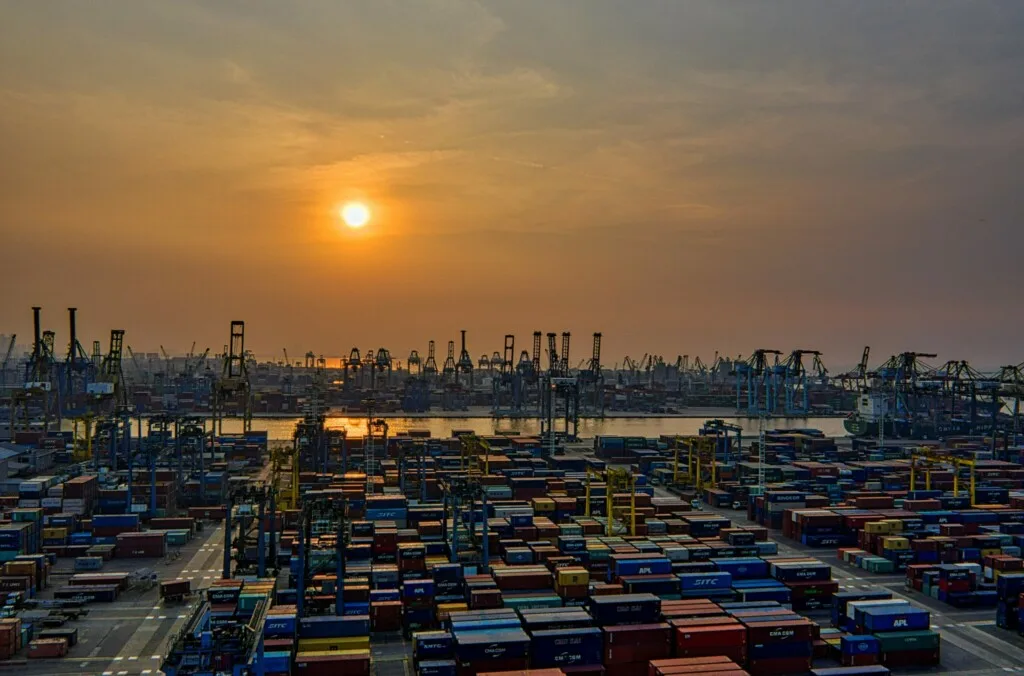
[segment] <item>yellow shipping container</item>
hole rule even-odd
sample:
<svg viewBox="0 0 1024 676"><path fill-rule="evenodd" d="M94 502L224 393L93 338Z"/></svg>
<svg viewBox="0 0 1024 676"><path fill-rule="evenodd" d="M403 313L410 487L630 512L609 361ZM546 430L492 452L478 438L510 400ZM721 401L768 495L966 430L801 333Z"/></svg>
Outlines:
<svg viewBox="0 0 1024 676"><path fill-rule="evenodd" d="M1002 553L1000 548L992 548L988 549L982 549L981 552L982 557L991 556L998 556Z"/></svg>
<svg viewBox="0 0 1024 676"><path fill-rule="evenodd" d="M468 605L465 603L442 603L437 605L437 618L440 620L444 620L453 612L468 611Z"/></svg>
<svg viewBox="0 0 1024 676"><path fill-rule="evenodd" d="M902 520L896 519L889 519L884 522L890 524L890 532L902 532L903 528L903 524Z"/></svg>
<svg viewBox="0 0 1024 676"><path fill-rule="evenodd" d="M891 523L884 521L879 521L877 522L869 522L865 524L865 532L872 534L887 534L891 532Z"/></svg>
<svg viewBox="0 0 1024 676"><path fill-rule="evenodd" d="M533 498L532 502L534 511L537 512L555 512L555 504L554 500L547 498Z"/></svg>
<svg viewBox="0 0 1024 676"><path fill-rule="evenodd" d="M897 551L908 550L910 549L910 543L909 539L901 537L887 537L882 539L883 548L885 549Z"/></svg>
<svg viewBox="0 0 1024 676"><path fill-rule="evenodd" d="M358 637L307 638L299 640L298 652L335 652L351 650L360 650L369 649L369 636L360 636Z"/></svg>
<svg viewBox="0 0 1024 676"><path fill-rule="evenodd" d="M582 568L565 568L557 570L557 580L559 585L563 587L568 586L572 586L585 585L589 583L589 571Z"/></svg>
<svg viewBox="0 0 1024 676"><path fill-rule="evenodd" d="M66 538L68 534L66 527L56 527L52 528L44 528L42 532L44 539L61 539Z"/></svg>

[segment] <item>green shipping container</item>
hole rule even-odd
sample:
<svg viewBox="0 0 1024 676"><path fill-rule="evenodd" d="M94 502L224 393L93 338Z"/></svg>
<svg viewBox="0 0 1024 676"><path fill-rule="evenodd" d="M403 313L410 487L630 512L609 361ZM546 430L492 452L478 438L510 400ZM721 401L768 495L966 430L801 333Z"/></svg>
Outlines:
<svg viewBox="0 0 1024 676"><path fill-rule="evenodd" d="M250 594L242 593L239 597L238 608L242 610L253 610L259 601L266 599L266 594Z"/></svg>
<svg viewBox="0 0 1024 676"><path fill-rule="evenodd" d="M562 599L557 596L536 596L525 597L503 596L504 608L520 609L561 607L563 603Z"/></svg>
<svg viewBox="0 0 1024 676"><path fill-rule="evenodd" d="M871 573L892 573L896 570L893 562L883 558L878 557L876 558L865 559L864 566L867 571Z"/></svg>
<svg viewBox="0 0 1024 676"><path fill-rule="evenodd" d="M933 650L940 647L940 636L937 632L929 630L898 632L881 632L873 635L879 640L881 652L896 652L926 650Z"/></svg>

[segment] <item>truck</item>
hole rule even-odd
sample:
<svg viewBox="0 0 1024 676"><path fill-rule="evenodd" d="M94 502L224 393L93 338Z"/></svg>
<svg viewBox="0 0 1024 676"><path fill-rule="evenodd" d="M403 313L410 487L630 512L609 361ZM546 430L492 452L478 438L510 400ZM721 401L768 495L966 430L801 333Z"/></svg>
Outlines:
<svg viewBox="0 0 1024 676"><path fill-rule="evenodd" d="M161 581L159 587L159 593L161 600L171 603L180 602L192 594L191 585L191 579L178 579Z"/></svg>

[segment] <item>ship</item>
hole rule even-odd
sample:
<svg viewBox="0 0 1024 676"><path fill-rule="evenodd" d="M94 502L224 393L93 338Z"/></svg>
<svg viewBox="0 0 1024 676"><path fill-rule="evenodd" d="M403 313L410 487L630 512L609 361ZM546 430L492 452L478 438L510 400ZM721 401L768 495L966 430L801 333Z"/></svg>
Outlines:
<svg viewBox="0 0 1024 676"><path fill-rule="evenodd" d="M972 435L978 430L991 428L991 417L981 417L974 425L970 419L949 416L945 414L922 415L911 418L892 417L889 413L887 397L883 394L864 390L857 398L857 410L844 419L844 427L849 434L856 437L877 437L879 433L879 424L883 425L883 436L887 438L934 440L954 436Z"/></svg>

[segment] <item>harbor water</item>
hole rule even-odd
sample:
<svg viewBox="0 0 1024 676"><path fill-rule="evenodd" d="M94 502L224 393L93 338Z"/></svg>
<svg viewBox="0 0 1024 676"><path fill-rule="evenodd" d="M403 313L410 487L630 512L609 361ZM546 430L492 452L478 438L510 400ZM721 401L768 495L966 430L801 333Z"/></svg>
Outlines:
<svg viewBox="0 0 1024 676"><path fill-rule="evenodd" d="M390 417L386 419L390 435L410 430L428 430L431 437L449 437L453 430L471 431L479 435L488 435L505 432L517 432L524 435L539 434L540 422L537 418L499 419L483 417ZM579 436L587 438L603 435L655 437L665 434L696 435L706 420L702 418L667 417L610 417L602 419L580 419ZM766 429L819 429L828 437L846 436L842 418L831 417L784 418L779 417L766 420ZM253 418L252 426L253 431L267 431L271 441L291 440L298 418L283 418ZM326 419L327 428L344 429L351 435L361 436L366 434L367 426L366 416L333 416ZM737 425L752 437L758 433L758 419L744 417L721 417L725 422ZM224 419L223 426L224 433L241 433L242 421L237 419Z"/></svg>

